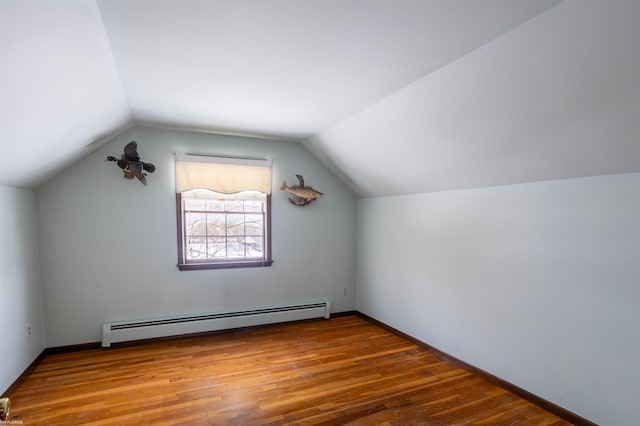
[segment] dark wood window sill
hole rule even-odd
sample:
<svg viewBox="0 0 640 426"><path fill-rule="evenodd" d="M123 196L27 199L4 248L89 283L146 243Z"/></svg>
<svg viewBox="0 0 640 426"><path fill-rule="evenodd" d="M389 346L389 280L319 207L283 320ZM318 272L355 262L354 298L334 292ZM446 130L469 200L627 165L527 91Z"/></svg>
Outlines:
<svg viewBox="0 0 640 426"><path fill-rule="evenodd" d="M204 263L195 262L193 263L186 263L178 264L177 266L180 271L202 270L215 269L245 268L256 267L270 267L274 261L271 260L258 260L254 261L228 262Z"/></svg>

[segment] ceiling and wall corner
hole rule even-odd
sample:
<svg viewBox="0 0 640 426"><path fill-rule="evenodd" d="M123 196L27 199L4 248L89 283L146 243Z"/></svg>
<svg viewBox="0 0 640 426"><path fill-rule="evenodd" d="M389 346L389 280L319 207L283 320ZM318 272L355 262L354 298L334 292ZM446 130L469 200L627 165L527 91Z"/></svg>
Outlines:
<svg viewBox="0 0 640 426"><path fill-rule="evenodd" d="M342 142L350 157L338 157L322 131L351 118L411 83L449 73L450 65L485 45L489 47L523 24L555 13L559 0L418 1L414 0L329 0L320 2L231 0L209 2L198 0L171 1L71 0L53 3L39 0L1 0L2 112L0 151L0 184L34 189L51 176L96 149L102 142L136 124L218 133L250 135L305 143L314 153L340 167L336 174L359 182L363 179L353 173L362 162L375 161L357 140ZM449 142L431 141L427 145L438 146L429 156L436 156L443 145L455 151L466 149ZM396 149L397 140L384 145L390 156L405 155ZM421 164L420 157L406 154L403 162ZM368 188L355 185L357 194L369 194ZM393 168L382 173L379 181L394 173ZM571 3L575 9L582 9L581 3ZM506 104L507 111L520 106ZM438 113L428 120L443 119Z"/></svg>
<svg viewBox="0 0 640 426"><path fill-rule="evenodd" d="M556 7L503 36L406 87L347 119L309 138L304 144L347 182L360 197L430 192L640 171L640 48L637 42L640 37L640 2L564 1Z"/></svg>
<svg viewBox="0 0 640 426"><path fill-rule="evenodd" d="M0 9L0 184L18 187L34 187L73 162L87 155L90 150L86 146L97 140L101 140L129 126L131 119L125 93L121 85L97 4L91 1L74 1L54 2L34 0L22 1L2 0Z"/></svg>

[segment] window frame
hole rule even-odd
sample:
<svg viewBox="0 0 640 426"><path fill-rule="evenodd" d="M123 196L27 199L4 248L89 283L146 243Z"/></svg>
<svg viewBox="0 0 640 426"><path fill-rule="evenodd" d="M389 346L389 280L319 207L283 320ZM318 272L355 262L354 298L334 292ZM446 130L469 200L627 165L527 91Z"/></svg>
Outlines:
<svg viewBox="0 0 640 426"><path fill-rule="evenodd" d="M186 248L185 234L184 207L182 192L177 192L176 197L177 235L178 257L178 262L177 266L180 271L219 269L261 267L268 267L272 265L271 228L271 194L266 194L265 211L265 237L264 246L266 250L264 259L238 260L194 261L187 261L185 252Z"/></svg>

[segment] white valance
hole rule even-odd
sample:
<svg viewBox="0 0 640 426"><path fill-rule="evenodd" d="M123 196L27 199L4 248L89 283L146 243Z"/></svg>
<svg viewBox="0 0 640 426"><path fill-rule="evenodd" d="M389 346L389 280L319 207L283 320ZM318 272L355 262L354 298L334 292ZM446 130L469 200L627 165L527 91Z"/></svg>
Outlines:
<svg viewBox="0 0 640 426"><path fill-rule="evenodd" d="M271 170L272 160L222 157L185 154L177 153L175 157L176 165L176 192L181 192L193 189L208 189L219 193L230 194L248 190L254 190L267 194L271 193L272 174Z"/></svg>

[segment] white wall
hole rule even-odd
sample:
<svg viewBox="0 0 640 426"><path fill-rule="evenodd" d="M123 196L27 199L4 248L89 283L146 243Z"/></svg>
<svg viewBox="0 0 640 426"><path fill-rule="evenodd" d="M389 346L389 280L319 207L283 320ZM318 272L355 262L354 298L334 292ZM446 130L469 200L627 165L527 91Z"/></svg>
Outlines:
<svg viewBox="0 0 640 426"><path fill-rule="evenodd" d="M637 403L640 399L640 326L640 174L623 174L498 187L358 200L358 256L357 309L400 330L582 416L603 425L627 425L637 423Z"/></svg>
<svg viewBox="0 0 640 426"><path fill-rule="evenodd" d="M39 233L48 347L99 341L102 322L262 306L312 300L332 300L332 312L353 310L355 306L355 227L356 201L351 192L302 146L292 143L227 136L133 127L51 180L37 191ZM272 238L274 263L272 267L181 272L177 270L176 218L173 152L182 152L271 157L273 161ZM119 156L125 144L132 140L138 141L138 150L143 160L155 163L157 171L147 177L148 185L123 179L121 171L112 163L103 161L107 155ZM296 183L295 173L304 175L306 183L325 193L327 197L303 208L293 206L287 200L287 193L278 189L282 181ZM342 296L342 287L347 287L348 296Z"/></svg>
<svg viewBox="0 0 640 426"><path fill-rule="evenodd" d="M37 240L35 197L33 192L4 186L0 186L0 302L0 334L2 339L0 345L0 394L6 390L45 348L45 338ZM30 325L31 335L27 332Z"/></svg>

